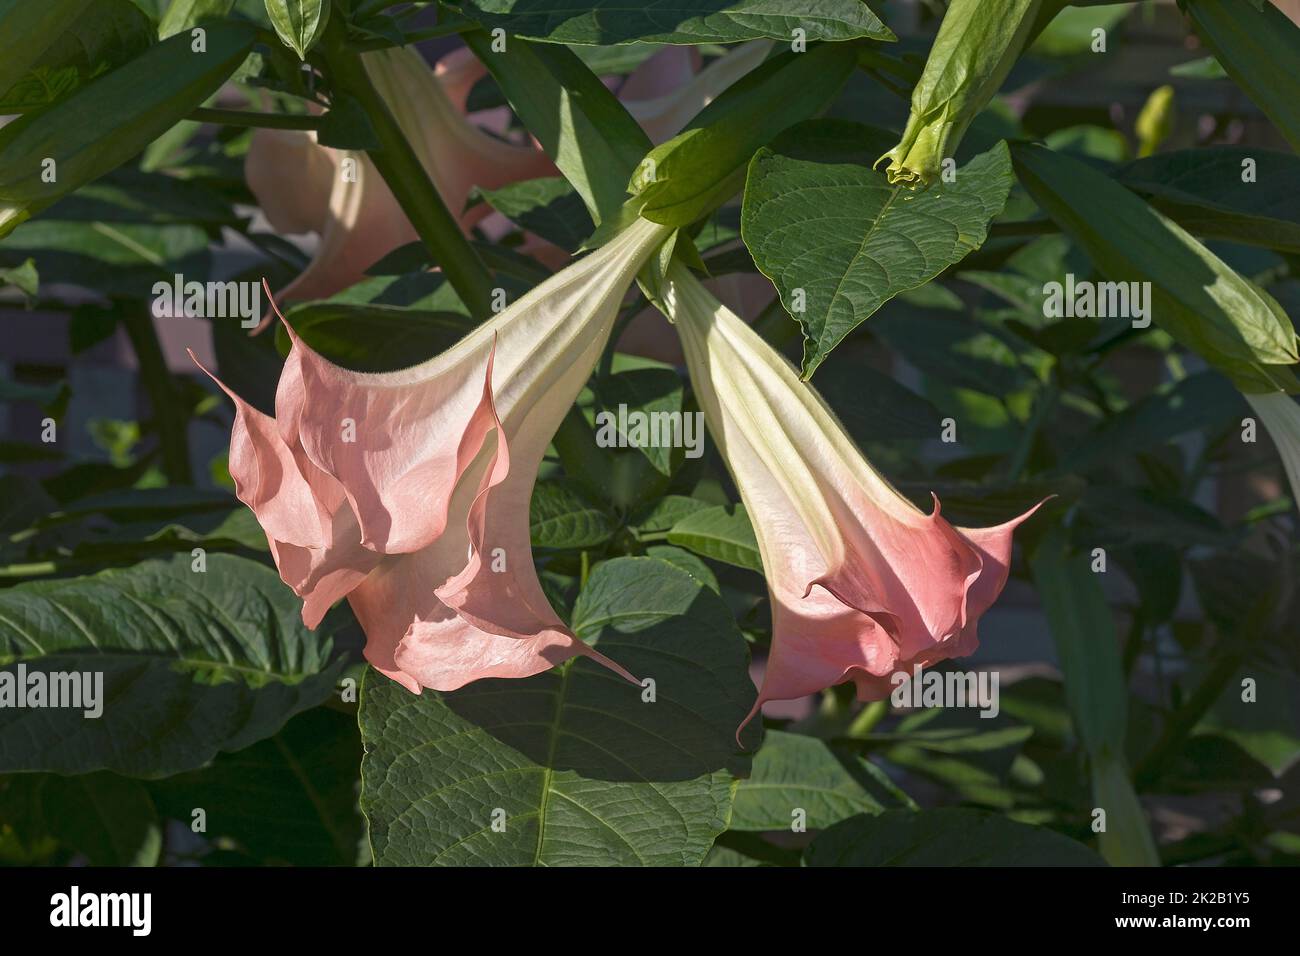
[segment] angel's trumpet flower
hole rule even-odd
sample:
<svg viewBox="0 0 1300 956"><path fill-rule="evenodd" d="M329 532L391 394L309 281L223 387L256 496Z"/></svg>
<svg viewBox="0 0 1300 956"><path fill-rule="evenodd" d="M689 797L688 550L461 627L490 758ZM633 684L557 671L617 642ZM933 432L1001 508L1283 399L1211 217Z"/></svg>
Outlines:
<svg viewBox="0 0 1300 956"><path fill-rule="evenodd" d="M996 94L1038 26L1063 6L1063 0L953 0L945 13L919 81L913 89L909 117L900 142L875 163L887 162L887 182L912 188L931 185L941 174L943 161L952 156L971 122Z"/></svg>
<svg viewBox="0 0 1300 956"><path fill-rule="evenodd" d="M542 593L530 552L529 502L540 461L556 429L592 371L633 277L667 235L668 228L640 220L606 245L556 274L442 354L402 371L367 375L337 367L312 350L290 330L293 345L277 388L275 418L268 417L230 393L237 406L229 466L240 499L252 509L267 534L281 576L304 601L303 622L314 628L337 599L347 597L368 638L364 655L377 669L411 689L451 690L483 677L528 677L580 653L627 673L579 641L557 616Z"/></svg>
<svg viewBox="0 0 1300 956"><path fill-rule="evenodd" d="M320 243L306 270L279 294L285 298L323 298L360 280L368 267L393 250L417 239L417 234L385 182L365 154L327 149L317 143L313 132L257 130L245 161L245 177L273 227L282 232L318 231ZM555 166L540 149L503 142L469 122L425 61L411 48L395 48L362 55L367 73L424 166L447 207L466 230L491 211L486 205L463 211L473 187L497 188L512 182L555 174ZM465 96L463 69L445 75L455 97Z"/></svg>
<svg viewBox="0 0 1300 956"><path fill-rule="evenodd" d="M1032 511L994 528L956 528L940 517L937 497L933 513L925 514L902 496L866 460L817 393L799 379L797 371L744 322L720 304L687 269L672 264L663 297L682 339L693 388L754 525L771 599L774 637L761 690L748 722L766 701L796 699L851 679L863 701L888 697L892 674L975 651L977 621L999 595L1008 576L1013 531Z"/></svg>

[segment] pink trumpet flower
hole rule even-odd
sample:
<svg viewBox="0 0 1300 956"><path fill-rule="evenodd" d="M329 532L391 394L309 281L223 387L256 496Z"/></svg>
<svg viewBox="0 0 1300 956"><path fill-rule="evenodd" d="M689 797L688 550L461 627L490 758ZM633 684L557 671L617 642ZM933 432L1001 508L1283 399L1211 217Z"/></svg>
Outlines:
<svg viewBox="0 0 1300 956"><path fill-rule="evenodd" d="M773 638L762 687L746 724L766 701L797 699L851 679L862 701L888 697L893 673L972 653L978 645L976 630L979 617L993 604L1008 578L1013 530L1037 508L1000 526L978 529L953 527L940 516L937 497L933 513L925 514L896 491L867 461L814 389L800 381L794 368L742 320L721 305L686 268L673 264L663 298L681 337L695 393L752 520L772 600Z"/></svg>
<svg viewBox="0 0 1300 956"><path fill-rule="evenodd" d="M254 512L267 534L281 578L304 600L303 619L313 629L336 600L347 597L367 636L365 656L377 669L417 694L421 687L450 691L484 677L527 677L581 653L632 679L627 672L581 642L559 619L543 594L530 553L529 503L538 468L550 439L592 371L633 278L668 233L667 227L639 220L606 245L562 270L437 357L398 372L370 374L347 371L315 353L288 327L293 344L279 381L274 418L262 414L225 388L237 407L229 460L238 495Z"/></svg>

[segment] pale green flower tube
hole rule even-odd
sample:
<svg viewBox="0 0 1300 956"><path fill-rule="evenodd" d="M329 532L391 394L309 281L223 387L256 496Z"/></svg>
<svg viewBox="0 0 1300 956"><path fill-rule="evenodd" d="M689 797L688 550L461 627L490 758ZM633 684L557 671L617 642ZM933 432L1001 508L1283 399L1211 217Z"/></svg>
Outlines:
<svg viewBox="0 0 1300 956"><path fill-rule="evenodd" d="M910 115L901 141L875 163L889 162L885 172L889 183L913 188L930 185L940 174L943 160L953 154L970 123L997 92L1032 35L1044 7L1060 8L1063 0L964 0L952 0L941 24L920 79L913 91Z"/></svg>

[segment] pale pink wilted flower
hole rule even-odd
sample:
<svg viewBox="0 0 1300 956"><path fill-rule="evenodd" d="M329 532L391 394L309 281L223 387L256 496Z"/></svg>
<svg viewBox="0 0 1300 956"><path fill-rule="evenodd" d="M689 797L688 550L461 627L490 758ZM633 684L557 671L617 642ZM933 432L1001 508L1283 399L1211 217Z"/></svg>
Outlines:
<svg viewBox="0 0 1300 956"><path fill-rule="evenodd" d="M582 643L559 619L543 594L530 553L529 504L537 470L550 439L592 371L634 276L670 230L639 220L606 245L553 276L439 356L402 371L370 375L346 370L325 360L290 331L293 344L277 388L275 418L267 417L228 391L237 407L229 465L239 496L254 512L267 534L280 575L304 601L303 620L314 628L335 601L347 597L368 638L364 655L378 670L410 689L452 690L483 677L526 677L582 653L630 678L626 671Z"/></svg>
<svg viewBox="0 0 1300 956"><path fill-rule="evenodd" d="M254 133L245 162L245 179L272 227L283 234L317 232L320 242L307 268L278 294L285 299L325 298L363 279L365 270L388 253L418 237L384 180L363 153L325 148L311 132L259 129ZM465 116L466 99L475 82L488 72L468 48L444 55L432 70L413 49L397 48L362 55L366 70L430 175L443 200L466 232L493 213L485 203L464 209L473 187L496 188L515 182L558 174L554 164L536 144L514 145L489 134ZM682 74L697 58L692 47L687 58L672 48L659 52L628 78L631 94L660 91L664 80L682 84L677 91L626 103L654 143L663 141L728 86L763 60L770 43L757 41L741 45L689 79ZM568 254L531 237L523 249L554 268L564 263ZM350 162L349 176L342 175L344 161Z"/></svg>
<svg viewBox="0 0 1300 956"><path fill-rule="evenodd" d="M364 153L329 149L319 145L311 131L256 130L245 161L245 177L271 225L280 232L317 231L320 242L307 268L279 294L285 298L322 298L361 280L365 269L394 249L417 239L417 233L381 176ZM515 145L493 137L467 120L434 72L414 49L395 48L362 55L365 69L430 176L444 202L466 231L491 211L486 205L463 209L474 186L496 188L512 182L556 174L553 162L535 145ZM455 96L464 97L469 70L463 66L445 74Z"/></svg>
<svg viewBox="0 0 1300 956"><path fill-rule="evenodd" d="M672 264L663 297L681 337L695 393L751 518L761 554L772 605L773 637L763 683L748 722L766 701L796 699L851 679L863 701L888 697L891 674L974 652L978 618L994 603L1008 576L1013 530L1035 510L991 529L956 528L940 517L938 500L928 516L901 495L867 461L815 390L799 380L796 370L743 321L720 304L684 266Z"/></svg>

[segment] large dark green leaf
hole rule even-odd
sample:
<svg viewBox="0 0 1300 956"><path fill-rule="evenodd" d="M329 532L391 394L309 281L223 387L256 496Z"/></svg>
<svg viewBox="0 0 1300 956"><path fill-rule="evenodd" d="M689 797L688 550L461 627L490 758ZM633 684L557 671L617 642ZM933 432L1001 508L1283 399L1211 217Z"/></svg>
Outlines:
<svg viewBox="0 0 1300 956"><path fill-rule="evenodd" d="M0 817L23 846L35 847L45 838L53 838L75 857L95 866L151 866L157 863L162 845L162 826L147 788L138 781L104 772L68 777L51 774L18 774L0 780Z"/></svg>
<svg viewBox="0 0 1300 956"><path fill-rule="evenodd" d="M990 221L1003 209L1012 182L1011 165L1005 145L978 156L957 172L954 183L940 182L922 193L891 186L871 165L897 138L887 131L838 120L820 120L796 126L752 159L746 185L741 231L758 268L776 284L785 308L802 324L805 335L803 374L808 377L843 338L893 296L922 285L984 243Z"/></svg>
<svg viewBox="0 0 1300 956"><path fill-rule="evenodd" d="M733 780L748 771L749 758L738 751L734 733L753 702L745 643L721 600L682 569L652 558L619 558L598 566L574 608L573 625L578 635L643 679L654 679L656 700L644 702L644 691L583 657L529 680L481 680L456 692L415 695L373 672L367 675L362 694L361 723L364 745L362 802L377 863L392 865L466 864L519 865L698 865L730 818Z"/></svg>
<svg viewBox="0 0 1300 956"><path fill-rule="evenodd" d="M681 44L740 41L765 37L790 41L801 28L806 40L893 39L893 35L865 3L854 0L809 0L795 9L780 0L581 0L469 0L461 5L465 13L488 27L502 27L510 34L562 43L605 45L641 40Z"/></svg>
<svg viewBox="0 0 1300 956"><path fill-rule="evenodd" d="M73 708L0 708L0 771L47 770L67 774L106 769L134 776L159 776L199 767L220 751L240 749L274 733L290 716L325 699L332 691L342 662L332 660L331 639L305 630L300 619L300 603L271 570L256 562L230 555L208 554L205 572L195 572L187 552L166 561L152 561L87 577L23 584L0 592L0 666L6 680L16 681L21 666L30 675L59 672L102 673L102 716L89 719Z"/></svg>
<svg viewBox="0 0 1300 956"><path fill-rule="evenodd" d="M1105 863L1087 847L1051 830L1012 821L1001 815L972 809L946 808L915 812L899 810L848 819L819 835L804 854L808 866L1099 866Z"/></svg>
<svg viewBox="0 0 1300 956"><path fill-rule="evenodd" d="M204 810L207 838L229 838L258 862L303 865L353 865L363 859L364 824L358 808L359 771L362 749L355 716L319 706L293 718L277 734L238 752L218 755L209 767L153 783L151 789L161 812L190 826L195 808Z"/></svg>

